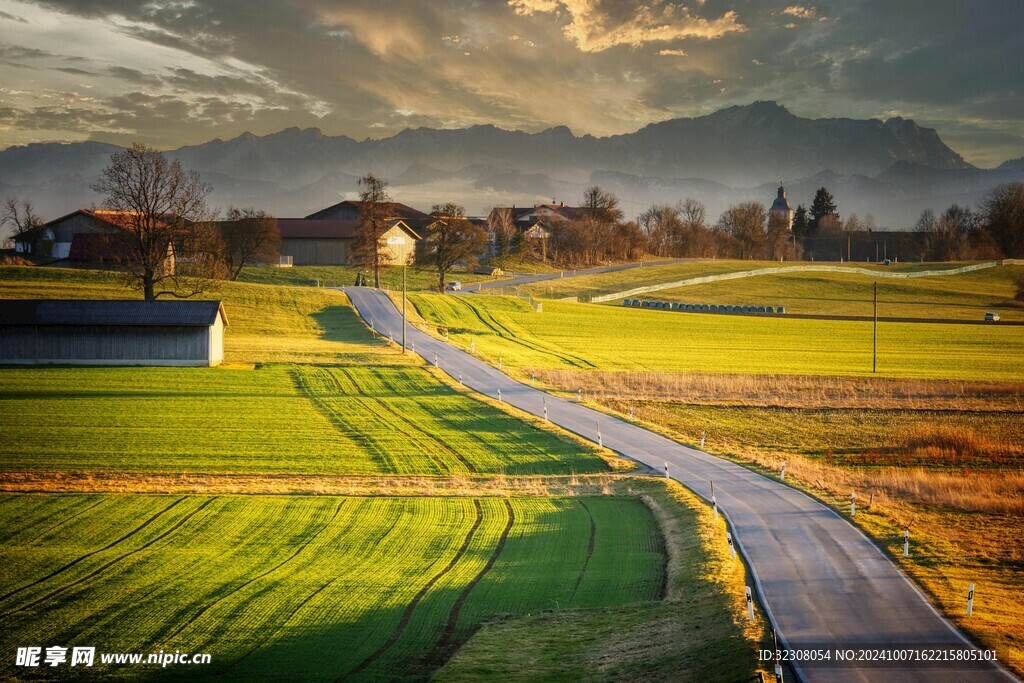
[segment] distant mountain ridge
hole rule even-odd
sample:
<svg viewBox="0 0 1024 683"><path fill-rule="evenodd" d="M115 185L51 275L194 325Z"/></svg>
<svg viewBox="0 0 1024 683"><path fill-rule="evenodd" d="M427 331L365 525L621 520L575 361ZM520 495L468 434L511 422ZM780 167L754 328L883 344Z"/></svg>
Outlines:
<svg viewBox="0 0 1024 683"><path fill-rule="evenodd" d="M484 124L463 129L407 129L385 139L357 141L347 136L327 136L317 129L290 128L264 137L246 134L167 151L167 155L200 172L215 185L214 203L254 205L280 215L304 215L356 192L356 179L369 170L392 180L396 193L411 201L422 195L425 205L455 199L477 214L499 202L526 203L555 194L567 201L577 201L571 194L604 173L635 178L658 178L665 187L696 180L726 187L722 195L744 195L728 188L755 188L782 180L812 178L827 170L841 177L877 178L886 187L912 181L914 196L922 195L922 177L928 176L948 188L963 174L973 193L980 180L992 172L977 170L943 142L936 131L899 117L887 120L815 119L800 118L775 102L756 102L693 118L679 118L652 124L632 133L606 137L576 136L564 125L531 134ZM30 196L43 211L74 208L60 205L63 198L79 201L117 146L97 142L32 144L0 150L0 190ZM997 175L1013 174L1024 165L1007 162ZM658 200L680 200L666 189ZM439 196L450 187L451 196ZM906 169L927 169L909 174Z"/></svg>

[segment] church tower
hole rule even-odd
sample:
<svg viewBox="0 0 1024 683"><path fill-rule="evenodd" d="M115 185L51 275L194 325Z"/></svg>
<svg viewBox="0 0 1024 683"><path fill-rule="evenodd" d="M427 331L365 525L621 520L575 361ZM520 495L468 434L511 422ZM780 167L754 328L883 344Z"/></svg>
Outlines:
<svg viewBox="0 0 1024 683"><path fill-rule="evenodd" d="M769 215L776 215L780 217L787 229L792 229L792 225L794 212L787 198L784 186L780 183L778 190L777 196L769 211Z"/></svg>

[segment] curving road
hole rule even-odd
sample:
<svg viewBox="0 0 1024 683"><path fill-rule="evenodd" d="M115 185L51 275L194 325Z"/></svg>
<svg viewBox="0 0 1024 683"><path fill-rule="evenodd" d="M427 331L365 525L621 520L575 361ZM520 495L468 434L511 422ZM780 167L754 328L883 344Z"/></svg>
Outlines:
<svg viewBox="0 0 1024 683"><path fill-rule="evenodd" d="M729 462L688 447L637 426L523 385L474 357L409 326L409 340L419 355L448 373L479 392L504 401L540 417L546 409L550 421L596 443L599 423L604 446L661 471L667 465L672 477L708 500L713 480L719 508L725 513L739 546L751 566L759 596L786 647L853 649L884 646L921 649L943 647L973 649L959 632L943 618L887 557L862 533L829 508L797 490ZM830 665L796 665L797 674L805 681L1003 681L1016 679L995 666L922 663L895 666L861 662L837 667L834 659ZM342 288L366 321L372 319L377 332L401 339L402 316L385 294L369 288Z"/></svg>
<svg viewBox="0 0 1024 683"><path fill-rule="evenodd" d="M571 277L611 272L615 272L643 267L653 267L699 260L688 258L677 258L646 262L638 262L591 268L530 275L517 275L508 279L474 283L465 287L463 291L468 292L478 291L484 289L511 287L567 277Z"/></svg>

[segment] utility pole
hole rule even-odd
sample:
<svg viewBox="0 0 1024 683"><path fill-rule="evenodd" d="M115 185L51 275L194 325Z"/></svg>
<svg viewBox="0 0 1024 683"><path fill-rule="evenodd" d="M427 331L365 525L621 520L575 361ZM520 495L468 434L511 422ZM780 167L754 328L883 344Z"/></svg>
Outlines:
<svg viewBox="0 0 1024 683"><path fill-rule="evenodd" d="M877 373L877 280L873 286L873 369L873 373Z"/></svg>
<svg viewBox="0 0 1024 683"><path fill-rule="evenodd" d="M407 266L403 265L403 281L402 304L402 313L403 319L402 338L403 354L406 354L407 332L406 294L407 284Z"/></svg>

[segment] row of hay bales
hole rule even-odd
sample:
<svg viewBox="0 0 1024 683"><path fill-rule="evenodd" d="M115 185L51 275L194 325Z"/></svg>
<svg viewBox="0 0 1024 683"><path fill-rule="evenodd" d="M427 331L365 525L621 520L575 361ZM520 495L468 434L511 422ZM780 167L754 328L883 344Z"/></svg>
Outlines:
<svg viewBox="0 0 1024 683"><path fill-rule="evenodd" d="M784 314L786 309L782 306L722 305L697 304L657 301L651 301L636 299L624 299L623 305L629 307L649 308L663 310L694 312L731 313L748 314Z"/></svg>

